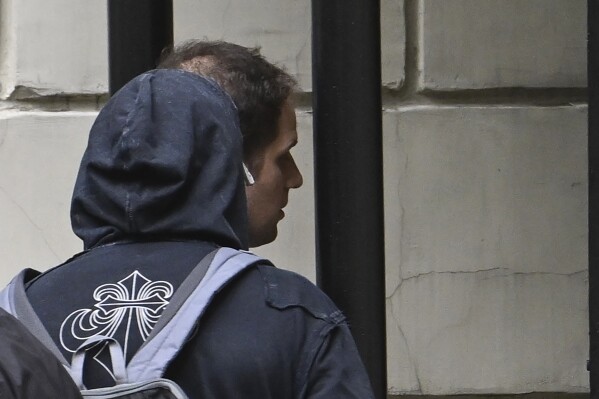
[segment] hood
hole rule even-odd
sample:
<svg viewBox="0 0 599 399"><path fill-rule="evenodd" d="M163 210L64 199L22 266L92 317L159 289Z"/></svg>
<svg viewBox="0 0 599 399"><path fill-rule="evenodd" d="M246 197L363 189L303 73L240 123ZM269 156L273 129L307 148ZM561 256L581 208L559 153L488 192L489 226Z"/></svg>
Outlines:
<svg viewBox="0 0 599 399"><path fill-rule="evenodd" d="M87 148L82 159L74 190L71 208L71 221L74 232L83 240L85 249L123 240L200 240L240 249L247 249L247 209L242 171L242 139L236 109L230 98L213 82L200 76L180 70L154 70L136 77L113 96L99 114L91 129Z"/></svg>

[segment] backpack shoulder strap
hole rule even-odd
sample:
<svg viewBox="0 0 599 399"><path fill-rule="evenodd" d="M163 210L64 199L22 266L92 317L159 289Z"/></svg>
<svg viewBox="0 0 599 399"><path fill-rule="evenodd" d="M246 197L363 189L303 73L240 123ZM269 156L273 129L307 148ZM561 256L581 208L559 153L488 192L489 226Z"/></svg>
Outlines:
<svg viewBox="0 0 599 399"><path fill-rule="evenodd" d="M175 293L173 297L150 336L129 362L127 369L128 381L138 381L146 379L162 377L166 368L178 353L214 295L237 274L248 267L260 261L269 262L251 253L228 248L220 248L203 259L190 274Z"/></svg>
<svg viewBox="0 0 599 399"><path fill-rule="evenodd" d="M64 357L59 349L54 342L28 300L25 290L26 284L42 273L32 269L23 269L0 293L0 306L15 317L40 341L57 357L61 363L65 366L69 364Z"/></svg>

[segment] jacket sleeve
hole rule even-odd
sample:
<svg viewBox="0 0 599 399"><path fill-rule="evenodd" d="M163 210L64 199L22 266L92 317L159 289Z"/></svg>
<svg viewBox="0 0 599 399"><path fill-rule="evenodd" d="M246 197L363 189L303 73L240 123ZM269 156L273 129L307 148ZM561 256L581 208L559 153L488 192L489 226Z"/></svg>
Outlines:
<svg viewBox="0 0 599 399"><path fill-rule="evenodd" d="M14 317L0 309L0 398L23 399L27 398L46 399L54 398L67 399L81 399L80 392L62 365L46 347L40 342Z"/></svg>
<svg viewBox="0 0 599 399"><path fill-rule="evenodd" d="M309 399L334 399L339 398L346 399L375 399L368 376L361 360L354 341L347 324L344 322L331 327L324 335L322 342L316 353L309 371L304 398Z"/></svg>

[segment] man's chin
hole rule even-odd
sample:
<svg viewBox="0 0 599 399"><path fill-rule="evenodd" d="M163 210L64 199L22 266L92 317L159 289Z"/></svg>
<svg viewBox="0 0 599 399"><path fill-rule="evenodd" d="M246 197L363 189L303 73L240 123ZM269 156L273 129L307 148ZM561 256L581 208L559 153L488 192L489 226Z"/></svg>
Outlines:
<svg viewBox="0 0 599 399"><path fill-rule="evenodd" d="M278 230L276 224L275 224L274 228L266 230L256 233L252 234L250 231L249 244L249 248L254 248L269 244L275 241L278 234Z"/></svg>

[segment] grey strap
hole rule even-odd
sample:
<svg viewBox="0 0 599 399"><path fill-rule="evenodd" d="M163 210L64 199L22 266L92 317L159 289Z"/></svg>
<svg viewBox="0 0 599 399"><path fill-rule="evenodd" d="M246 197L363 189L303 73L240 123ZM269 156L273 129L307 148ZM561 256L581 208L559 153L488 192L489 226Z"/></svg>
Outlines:
<svg viewBox="0 0 599 399"><path fill-rule="evenodd" d="M166 326L179 310L184 303L197 287L205 276L212 262L218 251L218 249L206 255L194 268L175 292L160 317L150 334L140 349L140 350L149 342Z"/></svg>
<svg viewBox="0 0 599 399"><path fill-rule="evenodd" d="M131 359L127 368L130 381L137 381L161 377L169 363L177 354L187 339L190 333L196 325L200 324L199 319L217 291L242 270L263 259L250 253L227 248L220 248L215 255L213 260L208 269L205 276L170 319L152 339L147 341L141 349Z"/></svg>
<svg viewBox="0 0 599 399"><path fill-rule="evenodd" d="M67 367L69 364L49 334L32 307L27 297L25 290L25 284L29 281L41 273L32 269L24 269L18 274L0 294L0 306L17 318L20 322L26 326L28 330L54 354L61 363Z"/></svg>
<svg viewBox="0 0 599 399"><path fill-rule="evenodd" d="M95 398L102 399L114 399L126 397L136 397L137 399L136 393L140 393L155 389L165 390L169 392L171 397L175 399L188 399L188 397L176 383L167 379L154 379L156 380L145 381L133 383L123 384L116 386L86 390L81 391L83 397L87 399Z"/></svg>
<svg viewBox="0 0 599 399"><path fill-rule="evenodd" d="M127 382L127 373L123 351L118 341L113 338L99 335L92 337L79 346L73 355L69 372L74 381L80 389L85 389L83 382L83 375L84 361L88 350L98 345L105 345L108 347L111 359L112 371L115 381L117 385L122 384Z"/></svg>

